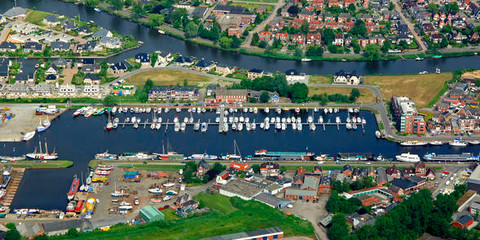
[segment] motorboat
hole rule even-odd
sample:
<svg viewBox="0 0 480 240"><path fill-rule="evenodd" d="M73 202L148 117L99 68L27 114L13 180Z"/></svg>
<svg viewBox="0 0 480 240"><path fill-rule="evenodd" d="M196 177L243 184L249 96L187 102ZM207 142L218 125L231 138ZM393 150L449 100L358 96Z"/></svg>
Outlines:
<svg viewBox="0 0 480 240"><path fill-rule="evenodd" d="M449 142L450 147L451 146L458 147L463 147L467 146L467 142L464 141L460 139L455 138L457 139L455 139L451 142Z"/></svg>
<svg viewBox="0 0 480 240"><path fill-rule="evenodd" d="M406 162L418 162L420 161L420 157L416 154L407 153L403 153L401 154L396 156L397 161Z"/></svg>
<svg viewBox="0 0 480 240"><path fill-rule="evenodd" d="M157 187L156 188L152 188L148 189L148 192L151 193L155 194L159 194L163 193L163 190L161 188Z"/></svg>
<svg viewBox="0 0 480 240"><path fill-rule="evenodd" d="M46 130L51 126L51 122L47 119L43 120L45 121L39 123L39 126L37 126L37 132L41 132Z"/></svg>
<svg viewBox="0 0 480 240"><path fill-rule="evenodd" d="M25 133L23 137L22 138L23 141L28 141L30 140L35 136L36 132L36 131L33 131Z"/></svg>

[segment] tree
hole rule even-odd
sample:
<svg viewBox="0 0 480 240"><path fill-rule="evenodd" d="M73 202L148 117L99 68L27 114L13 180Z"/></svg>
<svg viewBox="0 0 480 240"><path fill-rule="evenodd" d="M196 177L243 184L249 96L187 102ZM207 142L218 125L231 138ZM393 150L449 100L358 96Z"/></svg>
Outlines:
<svg viewBox="0 0 480 240"><path fill-rule="evenodd" d="M429 11L433 13L437 13L439 10L439 6L437 4L433 3L429 3L428 8L427 7L428 11Z"/></svg>
<svg viewBox="0 0 480 240"><path fill-rule="evenodd" d="M308 96L308 87L303 83L297 83L299 82L295 83L291 86L291 97L292 101L297 102L305 102Z"/></svg>
<svg viewBox="0 0 480 240"><path fill-rule="evenodd" d="M72 238L72 237L76 237L79 236L79 233L77 229L76 228L72 228L68 230L67 235L68 236Z"/></svg>
<svg viewBox="0 0 480 240"><path fill-rule="evenodd" d="M134 3L133 10L133 15L135 19L136 19L143 16L147 13L141 4L137 3L135 5Z"/></svg>
<svg viewBox="0 0 480 240"><path fill-rule="evenodd" d="M255 164L251 166L253 167L252 168L255 174L256 172L257 174L260 173L260 165L256 164Z"/></svg>
<svg viewBox="0 0 480 240"><path fill-rule="evenodd" d="M367 29L365 24L364 21L363 21L359 19L359 20L356 21L354 26L350 31L351 34L361 36L366 36L367 32Z"/></svg>
<svg viewBox="0 0 480 240"><path fill-rule="evenodd" d="M292 5L294 6L290 6L287 11L290 15L295 16L300 12L300 11L297 5Z"/></svg>
<svg viewBox="0 0 480 240"><path fill-rule="evenodd" d="M119 10L119 9L123 8L123 4L122 0L111 0L111 4L115 10Z"/></svg>
<svg viewBox="0 0 480 240"><path fill-rule="evenodd" d="M154 84L152 80L151 79L147 79L147 81L145 82L143 90L148 93L152 88Z"/></svg>
<svg viewBox="0 0 480 240"><path fill-rule="evenodd" d="M261 94L259 99L261 103L266 103L270 100L270 96L268 92L267 91L263 91L265 92L261 92L263 93Z"/></svg>
<svg viewBox="0 0 480 240"><path fill-rule="evenodd" d="M480 79L476 79L475 82L475 86L478 86L476 87L480 86Z"/></svg>
<svg viewBox="0 0 480 240"><path fill-rule="evenodd" d="M353 88L350 93L350 96L349 97L352 102L353 102L361 95L359 90L357 88Z"/></svg>
<svg viewBox="0 0 480 240"><path fill-rule="evenodd" d="M348 5L348 11L352 13L354 13L356 9L355 5L352 3Z"/></svg>
<svg viewBox="0 0 480 240"><path fill-rule="evenodd" d="M320 46L310 46L308 47L307 48L307 49L305 53L306 56L322 56L323 54L323 48Z"/></svg>
<svg viewBox="0 0 480 240"><path fill-rule="evenodd" d="M261 41L258 43L258 47L262 48L266 48L267 46L267 42L263 41Z"/></svg>
<svg viewBox="0 0 480 240"><path fill-rule="evenodd" d="M231 38L225 37L221 37L220 40L220 46L223 48L230 48L233 40Z"/></svg>
<svg viewBox="0 0 480 240"><path fill-rule="evenodd" d="M366 55L368 59L373 60L378 60L380 57L381 51L379 46L375 44L368 44L364 49L365 55Z"/></svg>
<svg viewBox="0 0 480 240"><path fill-rule="evenodd" d="M294 55L298 57L303 55L303 53L302 48L298 47L296 47L295 50Z"/></svg>
<svg viewBox="0 0 480 240"><path fill-rule="evenodd" d="M149 17L150 21L150 25L153 26L153 27L162 25L164 21L164 16L160 14L150 14Z"/></svg>
<svg viewBox="0 0 480 240"><path fill-rule="evenodd" d="M5 233L4 238L7 240L19 240L21 239L21 235L20 234L17 230L15 224L11 223L8 223L6 226L9 230Z"/></svg>
<svg viewBox="0 0 480 240"><path fill-rule="evenodd" d="M381 49L383 53L389 53L387 52L391 49L392 45L391 41L390 40L386 40L383 45Z"/></svg>
<svg viewBox="0 0 480 240"><path fill-rule="evenodd" d="M330 240L344 240L347 238L348 234L348 226L346 222L346 219L344 214L337 214L332 217L331 224L332 226L327 230L327 234Z"/></svg>
<svg viewBox="0 0 480 240"><path fill-rule="evenodd" d="M239 48L241 44L241 40L236 36L234 36L232 37L231 46L233 48Z"/></svg>
<svg viewBox="0 0 480 240"><path fill-rule="evenodd" d="M198 32L198 25L196 24L192 21L191 21L186 25L185 30L185 36L188 38L193 38L197 36Z"/></svg>
<svg viewBox="0 0 480 240"><path fill-rule="evenodd" d="M34 237L34 240L48 240L49 238L47 235L43 234L42 235L38 235Z"/></svg>
<svg viewBox="0 0 480 240"><path fill-rule="evenodd" d="M322 34L322 38L325 43L326 44L328 45L332 43L335 37L335 35L332 29L328 28L327 28L323 30Z"/></svg>
<svg viewBox="0 0 480 240"><path fill-rule="evenodd" d="M113 106L117 103L116 98L112 95L107 95L103 100L103 105L108 107L112 107Z"/></svg>
<svg viewBox="0 0 480 240"><path fill-rule="evenodd" d="M254 33L252 36L251 45L255 46L258 45L259 41L259 37L258 33Z"/></svg>

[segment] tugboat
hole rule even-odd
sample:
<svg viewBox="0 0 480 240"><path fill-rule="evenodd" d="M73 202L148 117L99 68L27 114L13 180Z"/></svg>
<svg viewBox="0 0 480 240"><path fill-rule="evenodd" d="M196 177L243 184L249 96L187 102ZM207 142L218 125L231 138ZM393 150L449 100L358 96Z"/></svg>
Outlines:
<svg viewBox="0 0 480 240"><path fill-rule="evenodd" d="M37 132L41 132L46 130L51 126L51 122L47 119L46 119L42 122L40 122L38 127L37 128Z"/></svg>
<svg viewBox="0 0 480 240"><path fill-rule="evenodd" d="M67 199L70 201L72 201L76 194L80 185L80 181L76 174L75 175L69 191L67 195Z"/></svg>

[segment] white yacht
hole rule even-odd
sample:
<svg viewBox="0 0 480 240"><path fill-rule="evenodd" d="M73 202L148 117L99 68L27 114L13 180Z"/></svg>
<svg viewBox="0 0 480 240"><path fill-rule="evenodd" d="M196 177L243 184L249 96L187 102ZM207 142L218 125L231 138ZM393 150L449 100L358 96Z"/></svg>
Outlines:
<svg viewBox="0 0 480 240"><path fill-rule="evenodd" d="M420 161L420 157L416 154L407 153L403 153L401 154L396 156L397 161L406 162L418 162Z"/></svg>

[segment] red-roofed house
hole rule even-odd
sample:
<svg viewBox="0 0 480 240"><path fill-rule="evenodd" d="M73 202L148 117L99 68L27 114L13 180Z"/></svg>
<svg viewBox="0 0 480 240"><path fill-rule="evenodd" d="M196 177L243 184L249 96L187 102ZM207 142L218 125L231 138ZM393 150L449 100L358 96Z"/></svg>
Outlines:
<svg viewBox="0 0 480 240"><path fill-rule="evenodd" d="M230 168L237 170L244 171L248 171L250 169L250 165L248 163L244 162L238 162L234 161L230 163Z"/></svg>
<svg viewBox="0 0 480 240"><path fill-rule="evenodd" d="M319 33L310 33L307 35L306 44L309 45L321 45L321 34Z"/></svg>

